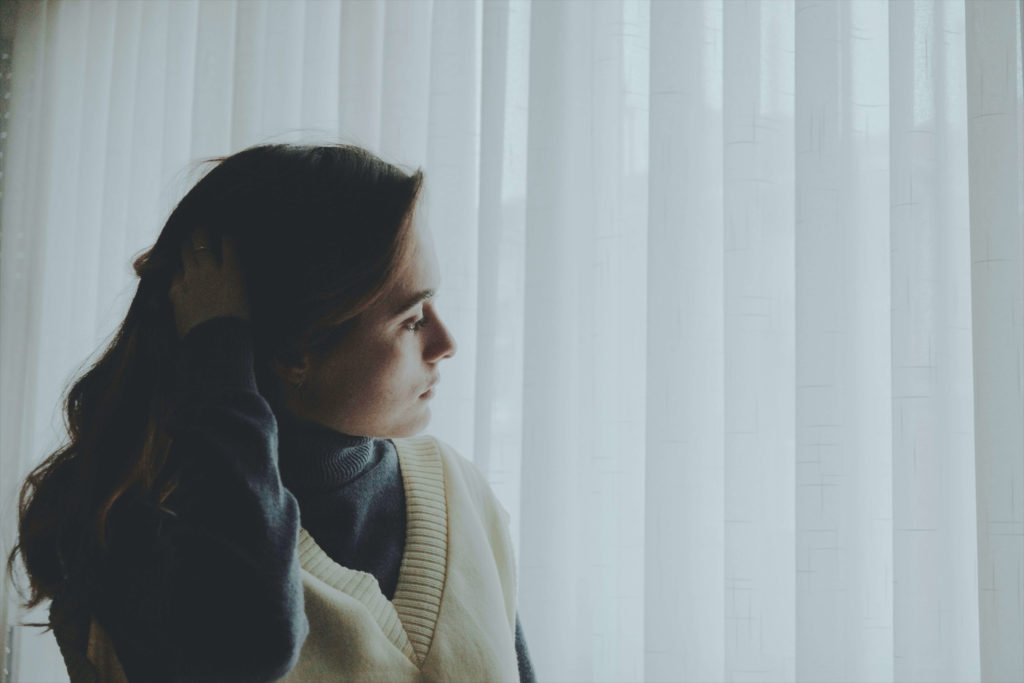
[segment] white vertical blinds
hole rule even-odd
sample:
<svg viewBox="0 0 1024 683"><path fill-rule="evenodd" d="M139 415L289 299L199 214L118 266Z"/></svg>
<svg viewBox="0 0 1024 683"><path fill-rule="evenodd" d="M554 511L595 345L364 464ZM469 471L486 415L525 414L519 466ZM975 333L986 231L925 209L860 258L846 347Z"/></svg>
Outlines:
<svg viewBox="0 0 1024 683"><path fill-rule="evenodd" d="M431 431L478 464L511 514L519 567L519 609L535 670L543 681L1018 681L1024 678L1024 111L1021 0L692 0L339 0L96 0L87 2L16 2L0 239L0 493L5 553L14 531L14 484L62 441L61 393L114 332L135 289L131 259L152 243L173 205L198 177L199 160L263 142L338 141L358 144L427 177L420 216L432 229L443 278L438 304L460 345L434 403ZM15 681L60 680L64 669L51 636L16 627L7 664Z"/></svg>
<svg viewBox="0 0 1024 683"><path fill-rule="evenodd" d="M977 497L977 564L982 678L986 680L1020 679L1024 670L1024 525L1021 501L1024 479L1024 344L1022 340L1024 288L1024 104L1021 93L1022 21L1023 2L966 3L966 90L967 94L971 309L970 328L973 347L974 465Z"/></svg>

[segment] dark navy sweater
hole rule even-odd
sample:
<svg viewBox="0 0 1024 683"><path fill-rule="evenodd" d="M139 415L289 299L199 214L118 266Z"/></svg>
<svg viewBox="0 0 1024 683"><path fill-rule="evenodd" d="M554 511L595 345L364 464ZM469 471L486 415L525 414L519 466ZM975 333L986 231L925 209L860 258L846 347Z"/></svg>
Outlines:
<svg viewBox="0 0 1024 683"><path fill-rule="evenodd" d="M177 395L168 430L173 438L171 456L180 466L181 480L176 490L159 509L130 497L111 512L110 551L85 593L92 612L111 640L130 681L213 680L274 681L294 666L308 629L303 607L296 543L300 523L332 559L344 566L374 574L386 598L393 599L405 543L406 520L404 487L395 446L390 440L346 435L321 425L273 412L257 389L250 324L244 319L221 317L197 325L182 340L177 361ZM521 682L536 680L518 617L515 635ZM65 653L84 650L81 629L56 634Z"/></svg>

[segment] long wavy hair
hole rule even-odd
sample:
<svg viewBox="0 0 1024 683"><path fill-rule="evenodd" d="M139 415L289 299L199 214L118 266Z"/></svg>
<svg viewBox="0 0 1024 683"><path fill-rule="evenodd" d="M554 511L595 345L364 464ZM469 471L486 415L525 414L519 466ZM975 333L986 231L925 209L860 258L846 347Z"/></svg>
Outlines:
<svg viewBox="0 0 1024 683"><path fill-rule="evenodd" d="M223 233L235 242L253 329L258 387L276 412L280 403L280 381L270 369L272 359L294 364L304 353L319 357L345 338L361 314L381 298L411 254L412 217L424 175L418 170L411 175L356 146L261 145L212 161L217 164L188 192L171 213L153 247L133 261L139 284L126 316L105 352L69 389L64 400L69 441L31 471L20 492L18 539L8 558L7 570L13 576L18 555L23 559L29 583L26 608L59 595L105 551L110 510L128 492L161 505L176 487L177 473L165 427L174 386L178 337L167 289L181 265L180 247L200 224L205 227L216 254Z"/></svg>

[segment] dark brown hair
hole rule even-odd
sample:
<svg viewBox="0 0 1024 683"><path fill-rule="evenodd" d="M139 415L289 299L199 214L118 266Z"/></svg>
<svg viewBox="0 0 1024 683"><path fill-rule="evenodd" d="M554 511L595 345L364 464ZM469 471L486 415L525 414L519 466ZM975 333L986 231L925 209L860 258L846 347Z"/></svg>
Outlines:
<svg viewBox="0 0 1024 683"><path fill-rule="evenodd" d="M191 189L172 212L153 247L134 260L139 285L126 316L104 354L69 389L64 403L69 441L29 473L19 498L19 537L8 559L8 572L12 575L18 554L23 558L29 581L28 608L57 595L104 550L109 511L129 491L160 505L174 489L176 477L165 427L174 380L177 334L167 288L181 266L180 247L201 224L206 230L216 254L222 233L233 238L248 300L256 354L256 374L260 390L276 410L279 399L277 379L268 368L273 358L291 364L304 354L321 355L343 339L361 314L381 297L411 252L412 216L423 178L421 171L409 174L360 148L346 145L323 146L263 145L211 161L217 164Z"/></svg>

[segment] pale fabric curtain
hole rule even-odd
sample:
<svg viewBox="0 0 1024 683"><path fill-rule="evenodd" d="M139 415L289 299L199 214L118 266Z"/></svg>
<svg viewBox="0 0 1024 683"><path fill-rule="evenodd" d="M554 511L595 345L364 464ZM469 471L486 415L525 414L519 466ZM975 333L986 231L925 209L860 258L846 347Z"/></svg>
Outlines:
<svg viewBox="0 0 1024 683"><path fill-rule="evenodd" d="M444 279L439 304L460 345L436 400L431 431L478 464L511 514L519 568L519 611L536 670L543 681L1021 681L1024 673L1024 125L1020 0L490 1L301 2L157 1L30 2L17 6L8 137L4 140L0 288L0 472L5 550L11 541L16 480L61 442L61 392L116 328L136 287L130 260L152 242L174 203L196 179L196 160L268 141L343 141L363 145L389 160L426 171L425 217L434 234ZM18 627L3 632L13 681L61 680L64 670L51 637Z"/></svg>

